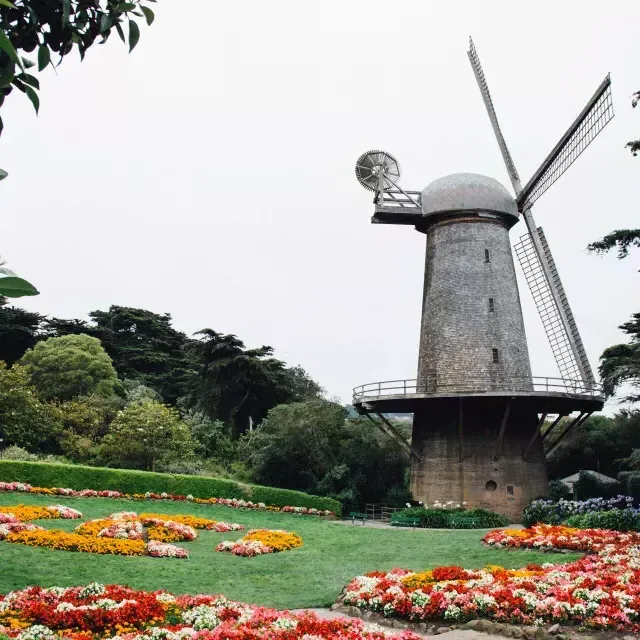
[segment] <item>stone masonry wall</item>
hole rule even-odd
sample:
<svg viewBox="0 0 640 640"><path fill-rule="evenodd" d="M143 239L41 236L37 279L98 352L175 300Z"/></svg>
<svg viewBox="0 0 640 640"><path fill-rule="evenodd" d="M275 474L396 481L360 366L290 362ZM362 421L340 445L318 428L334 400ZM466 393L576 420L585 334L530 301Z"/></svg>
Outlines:
<svg viewBox="0 0 640 640"><path fill-rule="evenodd" d="M445 391L447 386L463 380L489 391L502 380L516 378L528 380L531 372L515 271L507 227L501 221L461 216L432 226L428 230L418 375L419 385L424 384L427 391L435 391L434 382ZM492 349L497 349L499 362L494 364ZM485 259L485 250L489 250L489 262ZM489 306L489 298L493 299L493 312Z"/></svg>

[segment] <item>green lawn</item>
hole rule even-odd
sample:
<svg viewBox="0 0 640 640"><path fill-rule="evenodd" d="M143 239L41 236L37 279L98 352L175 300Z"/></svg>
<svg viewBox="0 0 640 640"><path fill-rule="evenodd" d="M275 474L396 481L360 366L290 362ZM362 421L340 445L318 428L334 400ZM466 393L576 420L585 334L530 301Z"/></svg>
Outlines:
<svg viewBox="0 0 640 640"><path fill-rule="evenodd" d="M341 589L353 576L376 570L387 570L398 567L422 570L440 565L457 564L467 568L478 568L492 563L515 569L532 562L573 561L577 555L551 556L536 552L496 550L481 546L482 531L381 530L357 525L345 526L309 517L176 502L137 502L99 498L84 499L1 493L0 506L23 504L46 506L58 502L81 510L86 519L100 518L119 510L195 515L244 524L248 528L264 527L291 530L302 536L305 546L291 551L252 558L237 557L213 551L220 540L241 538L242 532L220 533L200 531L197 541L181 544L191 552L188 560L98 555L33 548L0 541L0 593L36 584L44 586L69 586L97 581L103 583L120 583L147 590L164 589L174 593L220 593L235 600L280 608L294 608L327 606L335 600ZM38 522L48 528L73 529L80 521L48 520Z"/></svg>

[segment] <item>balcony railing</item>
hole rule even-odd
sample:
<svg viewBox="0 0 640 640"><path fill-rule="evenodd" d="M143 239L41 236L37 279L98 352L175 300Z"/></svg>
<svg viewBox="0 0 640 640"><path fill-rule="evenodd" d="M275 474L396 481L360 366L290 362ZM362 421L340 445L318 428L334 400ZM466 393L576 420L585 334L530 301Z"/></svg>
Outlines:
<svg viewBox="0 0 640 640"><path fill-rule="evenodd" d="M364 384L353 389L353 402L356 403L393 396L402 396L409 397L421 395L481 393L504 392L540 392L579 395L600 399L603 395L601 384L588 385L581 380L546 377L508 378L491 379L479 377L477 382L467 379L456 380L451 378L441 381L427 380L418 385L416 379L393 380Z"/></svg>

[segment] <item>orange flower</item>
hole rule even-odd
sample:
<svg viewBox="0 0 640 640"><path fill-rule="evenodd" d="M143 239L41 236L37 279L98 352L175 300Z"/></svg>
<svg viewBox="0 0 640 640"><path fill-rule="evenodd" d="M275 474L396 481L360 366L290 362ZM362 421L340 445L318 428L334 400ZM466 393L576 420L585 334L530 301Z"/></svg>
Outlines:
<svg viewBox="0 0 640 640"><path fill-rule="evenodd" d="M289 550L294 548L301 547L303 543L302 539L295 533L279 530L256 529L248 532L243 538L244 541L258 541L273 549L276 552Z"/></svg>
<svg viewBox="0 0 640 640"><path fill-rule="evenodd" d="M146 549L144 541L140 540L125 540L106 538L100 538L57 530L42 530L38 531L25 531L8 535L6 541L34 547L45 547L53 549L75 551L91 553L134 556L135 555L145 555Z"/></svg>

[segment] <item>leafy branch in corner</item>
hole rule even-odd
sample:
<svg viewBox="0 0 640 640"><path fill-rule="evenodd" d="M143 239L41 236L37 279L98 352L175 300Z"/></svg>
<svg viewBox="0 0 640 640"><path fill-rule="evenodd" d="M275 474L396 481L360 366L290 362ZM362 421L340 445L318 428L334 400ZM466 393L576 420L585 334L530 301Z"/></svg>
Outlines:
<svg viewBox="0 0 640 640"><path fill-rule="evenodd" d="M104 44L114 29L131 52L139 41L140 29L134 17L143 18L150 26L154 19L154 12L140 0L125 2L117 0L11 0L0 0L0 108L15 86L30 99L37 113L40 105L38 91L40 87L38 79L29 73L29 69L36 66L40 72L49 65L58 66L66 56L76 48L83 60L88 49L96 42ZM21 54L35 54L37 62ZM0 134L4 126L0 117ZM143 0L148 4L157 0Z"/></svg>
<svg viewBox="0 0 640 640"><path fill-rule="evenodd" d="M640 139L628 142L625 146L629 148L633 156L637 156L640 151ZM631 103L633 109L640 103L640 91L636 91L632 96L632 100Z"/></svg>

